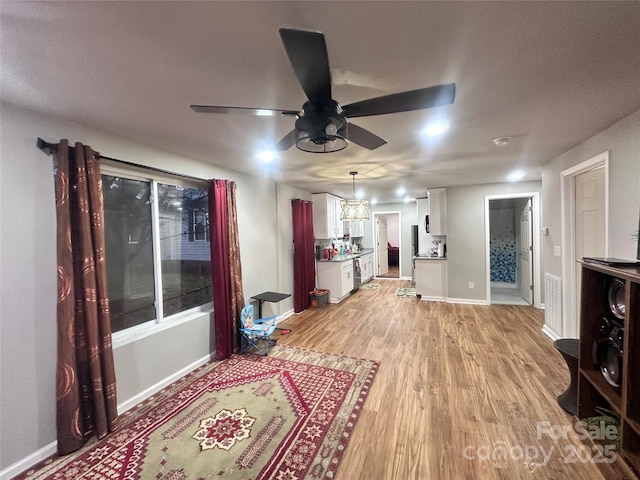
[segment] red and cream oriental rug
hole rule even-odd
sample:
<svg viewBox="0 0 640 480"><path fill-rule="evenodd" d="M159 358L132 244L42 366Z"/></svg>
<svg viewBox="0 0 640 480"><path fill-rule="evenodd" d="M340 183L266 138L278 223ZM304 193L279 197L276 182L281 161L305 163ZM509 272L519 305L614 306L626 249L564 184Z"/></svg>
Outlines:
<svg viewBox="0 0 640 480"><path fill-rule="evenodd" d="M208 363L121 415L119 430L100 441L92 440L80 451L66 457L55 457L20 475L19 479L55 479L130 480L141 479L174 480L229 479L260 480L334 479L352 432L378 369L377 362L276 345L266 357L254 355L235 355L226 360Z"/></svg>

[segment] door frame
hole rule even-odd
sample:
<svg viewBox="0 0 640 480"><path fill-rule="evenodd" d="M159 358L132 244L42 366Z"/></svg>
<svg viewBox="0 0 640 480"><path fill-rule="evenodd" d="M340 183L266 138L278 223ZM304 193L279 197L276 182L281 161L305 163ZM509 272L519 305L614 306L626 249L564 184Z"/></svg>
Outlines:
<svg viewBox="0 0 640 480"><path fill-rule="evenodd" d="M561 252L563 253L561 261L562 269L562 336L566 338L578 338L578 325L575 308L577 300L575 266L576 259L575 254L575 177L590 170L600 167L604 168L605 184L605 251L608 256L610 252L609 225L609 150L595 156L561 172Z"/></svg>
<svg viewBox="0 0 640 480"><path fill-rule="evenodd" d="M524 209L520 209L518 219L514 218L517 227L519 227L519 254L516 255L517 269L516 283L521 297L529 304L533 304L533 293L531 290L533 283L533 230L532 213L533 209L532 204L532 199L529 197L524 205ZM527 250L523 249L523 236L522 219L526 209L528 218L527 223L528 225L526 235L528 238ZM524 279L524 262L525 250L526 252L528 267L528 277ZM524 284L524 280L527 280L527 285Z"/></svg>
<svg viewBox="0 0 640 480"><path fill-rule="evenodd" d="M402 247L402 211L380 211L372 213L372 219L371 223L374 254L374 278L378 269L378 243L376 223L377 216L381 216L398 215L398 240L400 248L399 255L399 275L398 279L402 279L402 261L404 249Z"/></svg>
<svg viewBox="0 0 640 480"><path fill-rule="evenodd" d="M524 192L522 193L513 193L505 194L485 195L485 262L486 284L486 300L487 304L491 304L491 293L490 230L490 213L489 204L491 200L504 199L527 198L531 198L532 202L532 232L533 254L533 306L537 308L542 308L541 285L542 285L541 276L540 219L540 196L539 192Z"/></svg>

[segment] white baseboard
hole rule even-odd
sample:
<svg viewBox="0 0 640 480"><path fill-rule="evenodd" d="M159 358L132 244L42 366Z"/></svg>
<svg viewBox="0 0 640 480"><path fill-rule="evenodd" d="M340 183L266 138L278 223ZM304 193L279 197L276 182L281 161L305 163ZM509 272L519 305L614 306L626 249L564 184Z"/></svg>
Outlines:
<svg viewBox="0 0 640 480"><path fill-rule="evenodd" d="M285 320L294 314L294 309L291 309L278 316L276 323L280 323L280 322Z"/></svg>
<svg viewBox="0 0 640 480"><path fill-rule="evenodd" d="M215 358L215 352L205 356L153 385L131 398L123 402L118 404L118 414L121 414L147 399L175 381L181 378L197 368ZM0 472L0 480L9 480L56 453L57 449L57 440L23 458ZM294 311L292 309L277 318L277 323L293 315Z"/></svg>
<svg viewBox="0 0 640 480"><path fill-rule="evenodd" d="M153 385L131 398L123 402L118 404L118 414L120 415L136 405L144 401L164 388L192 371L208 362L214 358L215 352L205 356Z"/></svg>
<svg viewBox="0 0 640 480"><path fill-rule="evenodd" d="M542 330L549 338L554 341L559 339L562 337L559 335L554 331L546 325L543 325Z"/></svg>
<svg viewBox="0 0 640 480"><path fill-rule="evenodd" d="M422 295L420 298L421 301L429 301L442 302L446 302L449 301L445 298L441 297L437 297L433 296L433 297Z"/></svg>
<svg viewBox="0 0 640 480"><path fill-rule="evenodd" d="M144 401L164 388L199 367L203 365L214 358L215 353L205 356L162 380L129 399L117 405L119 415L133 407L139 403ZM57 440L42 448L6 468L0 472L0 480L8 480L27 470L36 464L56 453L57 449Z"/></svg>
<svg viewBox="0 0 640 480"><path fill-rule="evenodd" d="M24 458L6 468L0 472L0 480L8 480L27 470L34 465L46 459L57 452L57 441L54 441Z"/></svg>
<svg viewBox="0 0 640 480"><path fill-rule="evenodd" d="M478 305L490 305L490 302L487 300L469 299L459 298L447 298L447 303L463 304Z"/></svg>
<svg viewBox="0 0 640 480"><path fill-rule="evenodd" d="M515 283L501 282L491 282L490 286L492 287L490 288L504 288L517 289L518 287L519 286Z"/></svg>

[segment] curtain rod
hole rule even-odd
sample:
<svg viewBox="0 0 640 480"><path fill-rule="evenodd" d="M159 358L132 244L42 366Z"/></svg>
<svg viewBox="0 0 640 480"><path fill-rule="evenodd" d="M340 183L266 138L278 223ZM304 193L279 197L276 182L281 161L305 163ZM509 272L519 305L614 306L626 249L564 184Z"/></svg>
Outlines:
<svg viewBox="0 0 640 480"><path fill-rule="evenodd" d="M103 159L119 163L129 166L150 170L156 172L170 175L192 180L208 182L210 180L202 178L178 173L154 167L141 165L135 163L101 155L98 156ZM38 136L37 143L37 147L48 155L52 155L56 150L57 145L47 142ZM75 147L68 147L72 149Z"/></svg>

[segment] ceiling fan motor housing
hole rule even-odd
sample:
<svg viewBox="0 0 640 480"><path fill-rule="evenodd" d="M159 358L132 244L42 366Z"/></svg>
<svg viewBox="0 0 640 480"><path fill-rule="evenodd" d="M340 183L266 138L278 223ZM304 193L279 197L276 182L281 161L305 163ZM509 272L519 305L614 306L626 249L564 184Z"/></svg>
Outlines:
<svg viewBox="0 0 640 480"><path fill-rule="evenodd" d="M356 124L349 125L348 118L362 117L409 111L451 104L455 97L455 84L440 85L368 99L342 106L332 99L331 88L331 77L326 42L323 34L319 32L281 28L280 35L294 72L308 100L303 106L302 113L290 110L204 105L190 105L194 111L204 113L249 113L255 115L279 115L296 116L297 120L294 128L274 146L275 150L284 151L295 145L300 150L313 153L328 153L343 150L351 142L371 150L384 146L388 142Z"/></svg>
<svg viewBox="0 0 640 480"><path fill-rule="evenodd" d="M318 153L334 152L344 149L348 144L348 122L340 113L342 109L340 105L332 99L325 104L308 101L303 105L303 115L296 120L295 127L297 134L296 146L301 150L309 152Z"/></svg>

